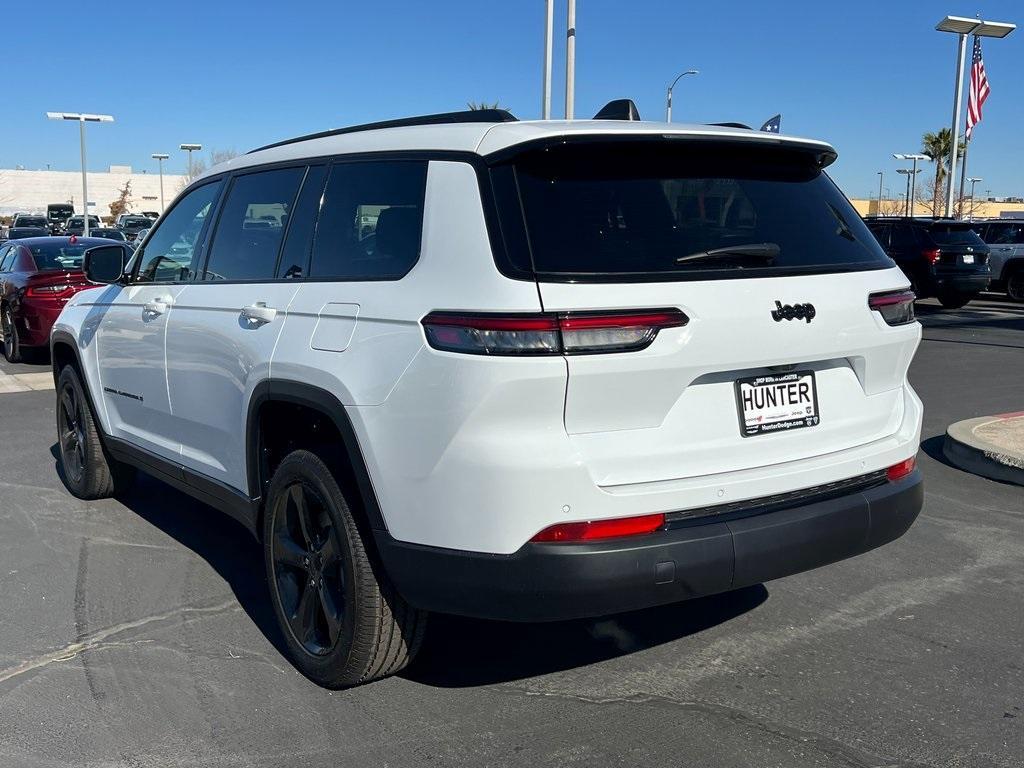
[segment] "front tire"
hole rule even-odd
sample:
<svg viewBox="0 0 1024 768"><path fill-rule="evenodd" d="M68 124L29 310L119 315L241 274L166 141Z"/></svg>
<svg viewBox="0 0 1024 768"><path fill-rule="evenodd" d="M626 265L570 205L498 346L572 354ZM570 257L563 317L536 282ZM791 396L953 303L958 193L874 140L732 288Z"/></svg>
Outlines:
<svg viewBox="0 0 1024 768"><path fill-rule="evenodd" d="M331 471L315 453L298 449L285 457L275 471L267 494L262 534L266 573L275 614L294 666L313 681L330 689L353 686L395 674L410 663L421 645L427 614L406 604L372 560L350 507Z"/></svg>
<svg viewBox="0 0 1024 768"><path fill-rule="evenodd" d="M56 388L57 396L56 409L58 444L63 481L70 492L79 499L92 500L111 497L130 483L134 474L132 470L107 456L102 444L89 401L86 396L77 372L72 366L66 365L60 372Z"/></svg>
<svg viewBox="0 0 1024 768"><path fill-rule="evenodd" d="M0 327L2 327L3 337L3 351L5 359L11 363L17 363L22 362L22 351L16 325L9 307L4 307L0 319Z"/></svg>

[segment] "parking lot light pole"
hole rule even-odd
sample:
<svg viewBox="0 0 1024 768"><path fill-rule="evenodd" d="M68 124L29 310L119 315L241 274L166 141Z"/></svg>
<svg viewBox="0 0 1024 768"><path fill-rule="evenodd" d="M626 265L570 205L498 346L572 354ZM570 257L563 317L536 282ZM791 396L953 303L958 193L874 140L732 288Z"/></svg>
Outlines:
<svg viewBox="0 0 1024 768"><path fill-rule="evenodd" d="M666 122L672 122L672 100L674 88L680 79L688 75L698 75L699 71L694 69L690 69L679 74L669 86L667 90L666 113Z"/></svg>
<svg viewBox="0 0 1024 768"><path fill-rule="evenodd" d="M576 36L576 0L568 0L567 13L566 64L565 117L566 121L574 119L575 84L575 58Z"/></svg>
<svg viewBox="0 0 1024 768"><path fill-rule="evenodd" d="M982 37L1004 38L1016 28L1015 24L1003 22L991 22L975 18L947 16L934 27L938 31L953 33L958 35L958 44L951 132L951 151L948 184L945 206L945 216L951 219L953 212L953 199L958 155L959 127L962 104L963 74L967 37L971 34Z"/></svg>
<svg viewBox="0 0 1024 768"><path fill-rule="evenodd" d="M911 179L911 186L909 192L911 202L910 206L911 216L916 206L916 175L918 171L917 165L918 161L924 161L929 159L927 155L911 153L905 154L893 154L893 159L907 160L911 160L913 164Z"/></svg>
<svg viewBox="0 0 1024 768"><path fill-rule="evenodd" d="M879 177L879 182L878 205L876 215L882 216L881 207L883 191L883 186L884 172L880 171L876 173Z"/></svg>
<svg viewBox="0 0 1024 768"><path fill-rule="evenodd" d="M46 112L48 119L78 121L80 128L80 146L82 177L83 201L83 237L88 237L90 232L89 224L88 193L86 161L85 122L114 122L114 117L106 115L60 112Z"/></svg>
<svg viewBox="0 0 1024 768"><path fill-rule="evenodd" d="M188 152L188 176L190 182L192 178L192 151L202 151L202 144L181 143L179 149Z"/></svg>
<svg viewBox="0 0 1024 768"><path fill-rule="evenodd" d="M975 185L979 182L984 180L978 177L971 177L967 179L971 184L970 198L971 202L971 218L973 219L975 196Z"/></svg>
<svg viewBox="0 0 1024 768"><path fill-rule="evenodd" d="M164 199L163 177L162 164L163 161L169 158L169 155L164 153L155 153L150 156L154 159L158 160L159 168L160 199L161 205L161 215L163 214L165 206Z"/></svg>
<svg viewBox="0 0 1024 768"><path fill-rule="evenodd" d="M915 169L897 169L897 173L902 174L907 176L906 191L906 196L905 215L910 218L911 214L911 178L915 176L920 171Z"/></svg>

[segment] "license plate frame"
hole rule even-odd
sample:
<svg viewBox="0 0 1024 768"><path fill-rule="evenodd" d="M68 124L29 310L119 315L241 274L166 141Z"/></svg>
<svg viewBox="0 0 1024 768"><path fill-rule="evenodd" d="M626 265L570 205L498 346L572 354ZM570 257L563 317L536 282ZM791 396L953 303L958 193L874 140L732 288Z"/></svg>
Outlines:
<svg viewBox="0 0 1024 768"><path fill-rule="evenodd" d="M819 425L821 418L817 394L817 383L814 370L802 370L776 374L766 374L738 379L734 384L740 433L744 438L790 431ZM796 386L797 404L772 405L776 413L766 417L765 412L772 413L767 406L768 389L784 385L785 400L789 400L792 393L788 385ZM811 406L799 405L804 399L800 390L800 384L810 381L808 393ZM757 397L752 393L759 390L766 391L760 400L766 404L757 408ZM751 393L752 409L745 408L744 395L747 391ZM775 398L781 398L784 392L776 389ZM797 415L796 408L804 409L801 414ZM790 412L785 414L778 409Z"/></svg>

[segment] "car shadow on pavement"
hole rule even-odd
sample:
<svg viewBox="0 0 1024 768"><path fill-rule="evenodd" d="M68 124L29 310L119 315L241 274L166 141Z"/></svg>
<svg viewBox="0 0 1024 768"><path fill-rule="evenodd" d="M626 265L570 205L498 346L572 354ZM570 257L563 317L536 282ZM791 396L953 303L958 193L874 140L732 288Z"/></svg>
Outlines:
<svg viewBox="0 0 1024 768"><path fill-rule="evenodd" d="M159 529L202 558L225 580L242 608L257 627L286 660L286 646L274 616L264 575L263 553L259 543L244 527L226 515L139 471L130 488L117 496L117 501L139 517ZM58 448L55 443L50 450L56 460L56 471L64 482Z"/></svg>
<svg viewBox="0 0 1024 768"><path fill-rule="evenodd" d="M768 592L763 584L727 593L599 619L529 624L478 620L446 615L435 615L430 617L423 647L416 661L402 676L411 681L438 687L454 688L496 684L584 666L641 651L698 633L733 619L756 608L767 600Z"/></svg>

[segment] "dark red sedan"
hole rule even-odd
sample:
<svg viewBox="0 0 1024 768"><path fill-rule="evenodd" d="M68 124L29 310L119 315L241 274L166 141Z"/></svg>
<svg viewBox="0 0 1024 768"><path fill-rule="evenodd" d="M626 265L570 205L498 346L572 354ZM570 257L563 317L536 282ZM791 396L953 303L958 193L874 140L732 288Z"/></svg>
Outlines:
<svg viewBox="0 0 1024 768"><path fill-rule="evenodd" d="M87 248L102 245L110 245L111 241L99 238L64 237L32 237L0 243L0 331L3 337L3 353L9 362L20 362L29 348L45 348L48 344L51 327L69 298L79 291L94 286L87 282L81 270L83 254Z"/></svg>

